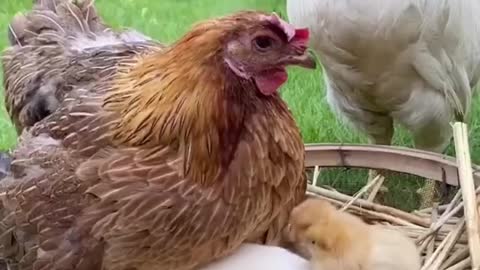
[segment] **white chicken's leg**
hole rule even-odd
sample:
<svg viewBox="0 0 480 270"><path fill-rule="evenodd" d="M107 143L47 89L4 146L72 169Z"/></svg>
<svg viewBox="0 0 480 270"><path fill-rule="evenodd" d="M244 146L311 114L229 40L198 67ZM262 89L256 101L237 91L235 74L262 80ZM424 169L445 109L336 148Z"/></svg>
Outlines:
<svg viewBox="0 0 480 270"><path fill-rule="evenodd" d="M338 115L346 118L356 128L368 136L370 144L385 145L391 145L394 132L393 119L389 114L373 110L373 106L366 106L361 108L350 100L345 92L346 90L340 88L334 84L327 78L326 80L327 94L327 100L330 106ZM379 172L375 170L370 170L369 173L368 184L372 181ZM380 190L380 187L375 185L371 190ZM369 197L373 198L375 194L371 194L367 192L367 198ZM379 185L381 186L383 181L379 181ZM385 171L380 174L385 174ZM328 66L324 68L328 69Z"/></svg>
<svg viewBox="0 0 480 270"><path fill-rule="evenodd" d="M374 180L378 182L374 184L366 194L366 198L370 201L374 201L378 193L383 193L386 189L383 184L385 180L386 171L369 170L368 185ZM383 129L380 130L384 132L374 134L376 135L370 134L369 144L386 145L390 145L392 140L393 134L393 122L390 118L386 118L380 123L383 123Z"/></svg>
<svg viewBox="0 0 480 270"><path fill-rule="evenodd" d="M444 122L446 121L432 121L427 125L414 131L414 139L416 148L437 153L441 153L445 150L449 143L452 135L451 131L451 127ZM426 179L425 185L420 189L421 203L420 208L431 207L434 201L438 199L438 184L436 180Z"/></svg>

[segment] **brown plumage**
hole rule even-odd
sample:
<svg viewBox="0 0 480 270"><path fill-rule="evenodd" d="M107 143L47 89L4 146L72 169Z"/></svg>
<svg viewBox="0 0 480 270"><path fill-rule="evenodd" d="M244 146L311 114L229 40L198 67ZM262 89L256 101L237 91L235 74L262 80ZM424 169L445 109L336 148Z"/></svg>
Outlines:
<svg viewBox="0 0 480 270"><path fill-rule="evenodd" d="M293 209L291 216L291 230L295 240L308 249L313 269L320 270L420 270L420 254L412 240L398 231L379 225L369 225L359 218L349 213L338 210L327 201L318 199L308 199Z"/></svg>
<svg viewBox="0 0 480 270"><path fill-rule="evenodd" d="M39 27L37 33L6 50L4 62L9 109L18 127L23 130L18 147L12 155L11 175L2 180L2 252L4 257L19 265L19 269L80 270L141 270L192 269L231 252L246 240L276 245L293 206L303 199L305 188L303 143L293 117L276 91L286 79L285 66L292 64L314 67L313 59L306 53L307 31L295 29L274 15L256 12L242 12L199 24L172 46L162 46L136 33L114 32L104 25L98 28L73 27L74 22L85 26L90 18L84 7L93 8L90 1L77 4L66 2L58 5L43 5L23 18L28 22L41 17L55 22L55 27ZM36 64L27 63L28 53ZM18 68L26 62L26 72Z"/></svg>

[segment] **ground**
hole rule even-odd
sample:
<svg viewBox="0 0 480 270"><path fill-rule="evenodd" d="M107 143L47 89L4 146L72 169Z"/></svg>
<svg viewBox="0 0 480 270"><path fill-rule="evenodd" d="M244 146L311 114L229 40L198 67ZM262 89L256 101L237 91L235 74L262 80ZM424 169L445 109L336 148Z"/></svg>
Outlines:
<svg viewBox="0 0 480 270"><path fill-rule="evenodd" d="M122 26L135 28L155 38L165 42L172 42L185 33L193 23L199 20L243 9L257 9L267 11L275 11L285 18L285 0L239 0L222 2L215 0L163 0L159 1L141 0L96 0L101 15L108 23L118 27ZM282 95L289 105L300 127L306 143L323 142L342 143L365 143L366 139L337 120L330 110L325 99L323 81L321 75L321 69L311 71L293 67L290 71L289 82L282 88ZM416 178L397 175L387 183L391 192L387 202L401 208L409 209L415 206L419 200L415 191L423 181ZM366 178L365 170L344 170L332 169L321 173L321 182L339 189L341 191L351 193L363 185ZM0 7L0 49L4 49L7 44L6 33L8 22L16 12L27 10L31 6L32 0L2 0ZM3 106L3 98L0 98L0 151L14 147L16 135ZM470 128L471 136L472 155L474 160L480 160L480 140L475 139L480 135L477 131L480 127L479 120L476 116L480 113L479 106L474 106L474 110ZM400 130L395 136L395 144L400 145L411 146L411 141L406 132ZM0 86L0 97L3 91ZM478 97L474 103L478 104Z"/></svg>

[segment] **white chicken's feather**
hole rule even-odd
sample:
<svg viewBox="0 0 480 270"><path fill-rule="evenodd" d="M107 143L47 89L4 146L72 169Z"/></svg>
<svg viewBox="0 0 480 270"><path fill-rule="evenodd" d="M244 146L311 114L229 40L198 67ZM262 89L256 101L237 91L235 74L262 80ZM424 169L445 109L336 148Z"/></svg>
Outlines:
<svg viewBox="0 0 480 270"><path fill-rule="evenodd" d="M290 21L300 27L309 27L311 34L312 46L319 56L325 69L325 77L327 84L327 99L333 109L345 117L377 143L387 143L391 138L392 120L398 121L412 131L418 148L441 152L448 143L451 136L449 122L459 115L463 117L469 113L473 89L480 77L480 21L476 17L480 12L480 0L405 0L401 1L367 0L287 0L287 10Z"/></svg>

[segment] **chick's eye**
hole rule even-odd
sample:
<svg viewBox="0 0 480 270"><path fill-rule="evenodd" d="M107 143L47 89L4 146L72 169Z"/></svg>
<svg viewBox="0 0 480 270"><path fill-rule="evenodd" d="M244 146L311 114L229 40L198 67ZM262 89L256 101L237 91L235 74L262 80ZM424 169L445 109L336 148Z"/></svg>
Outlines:
<svg viewBox="0 0 480 270"><path fill-rule="evenodd" d="M260 36L256 38L253 40L255 47L261 50L262 51L264 51L272 47L274 42L275 41L271 38L267 36Z"/></svg>

